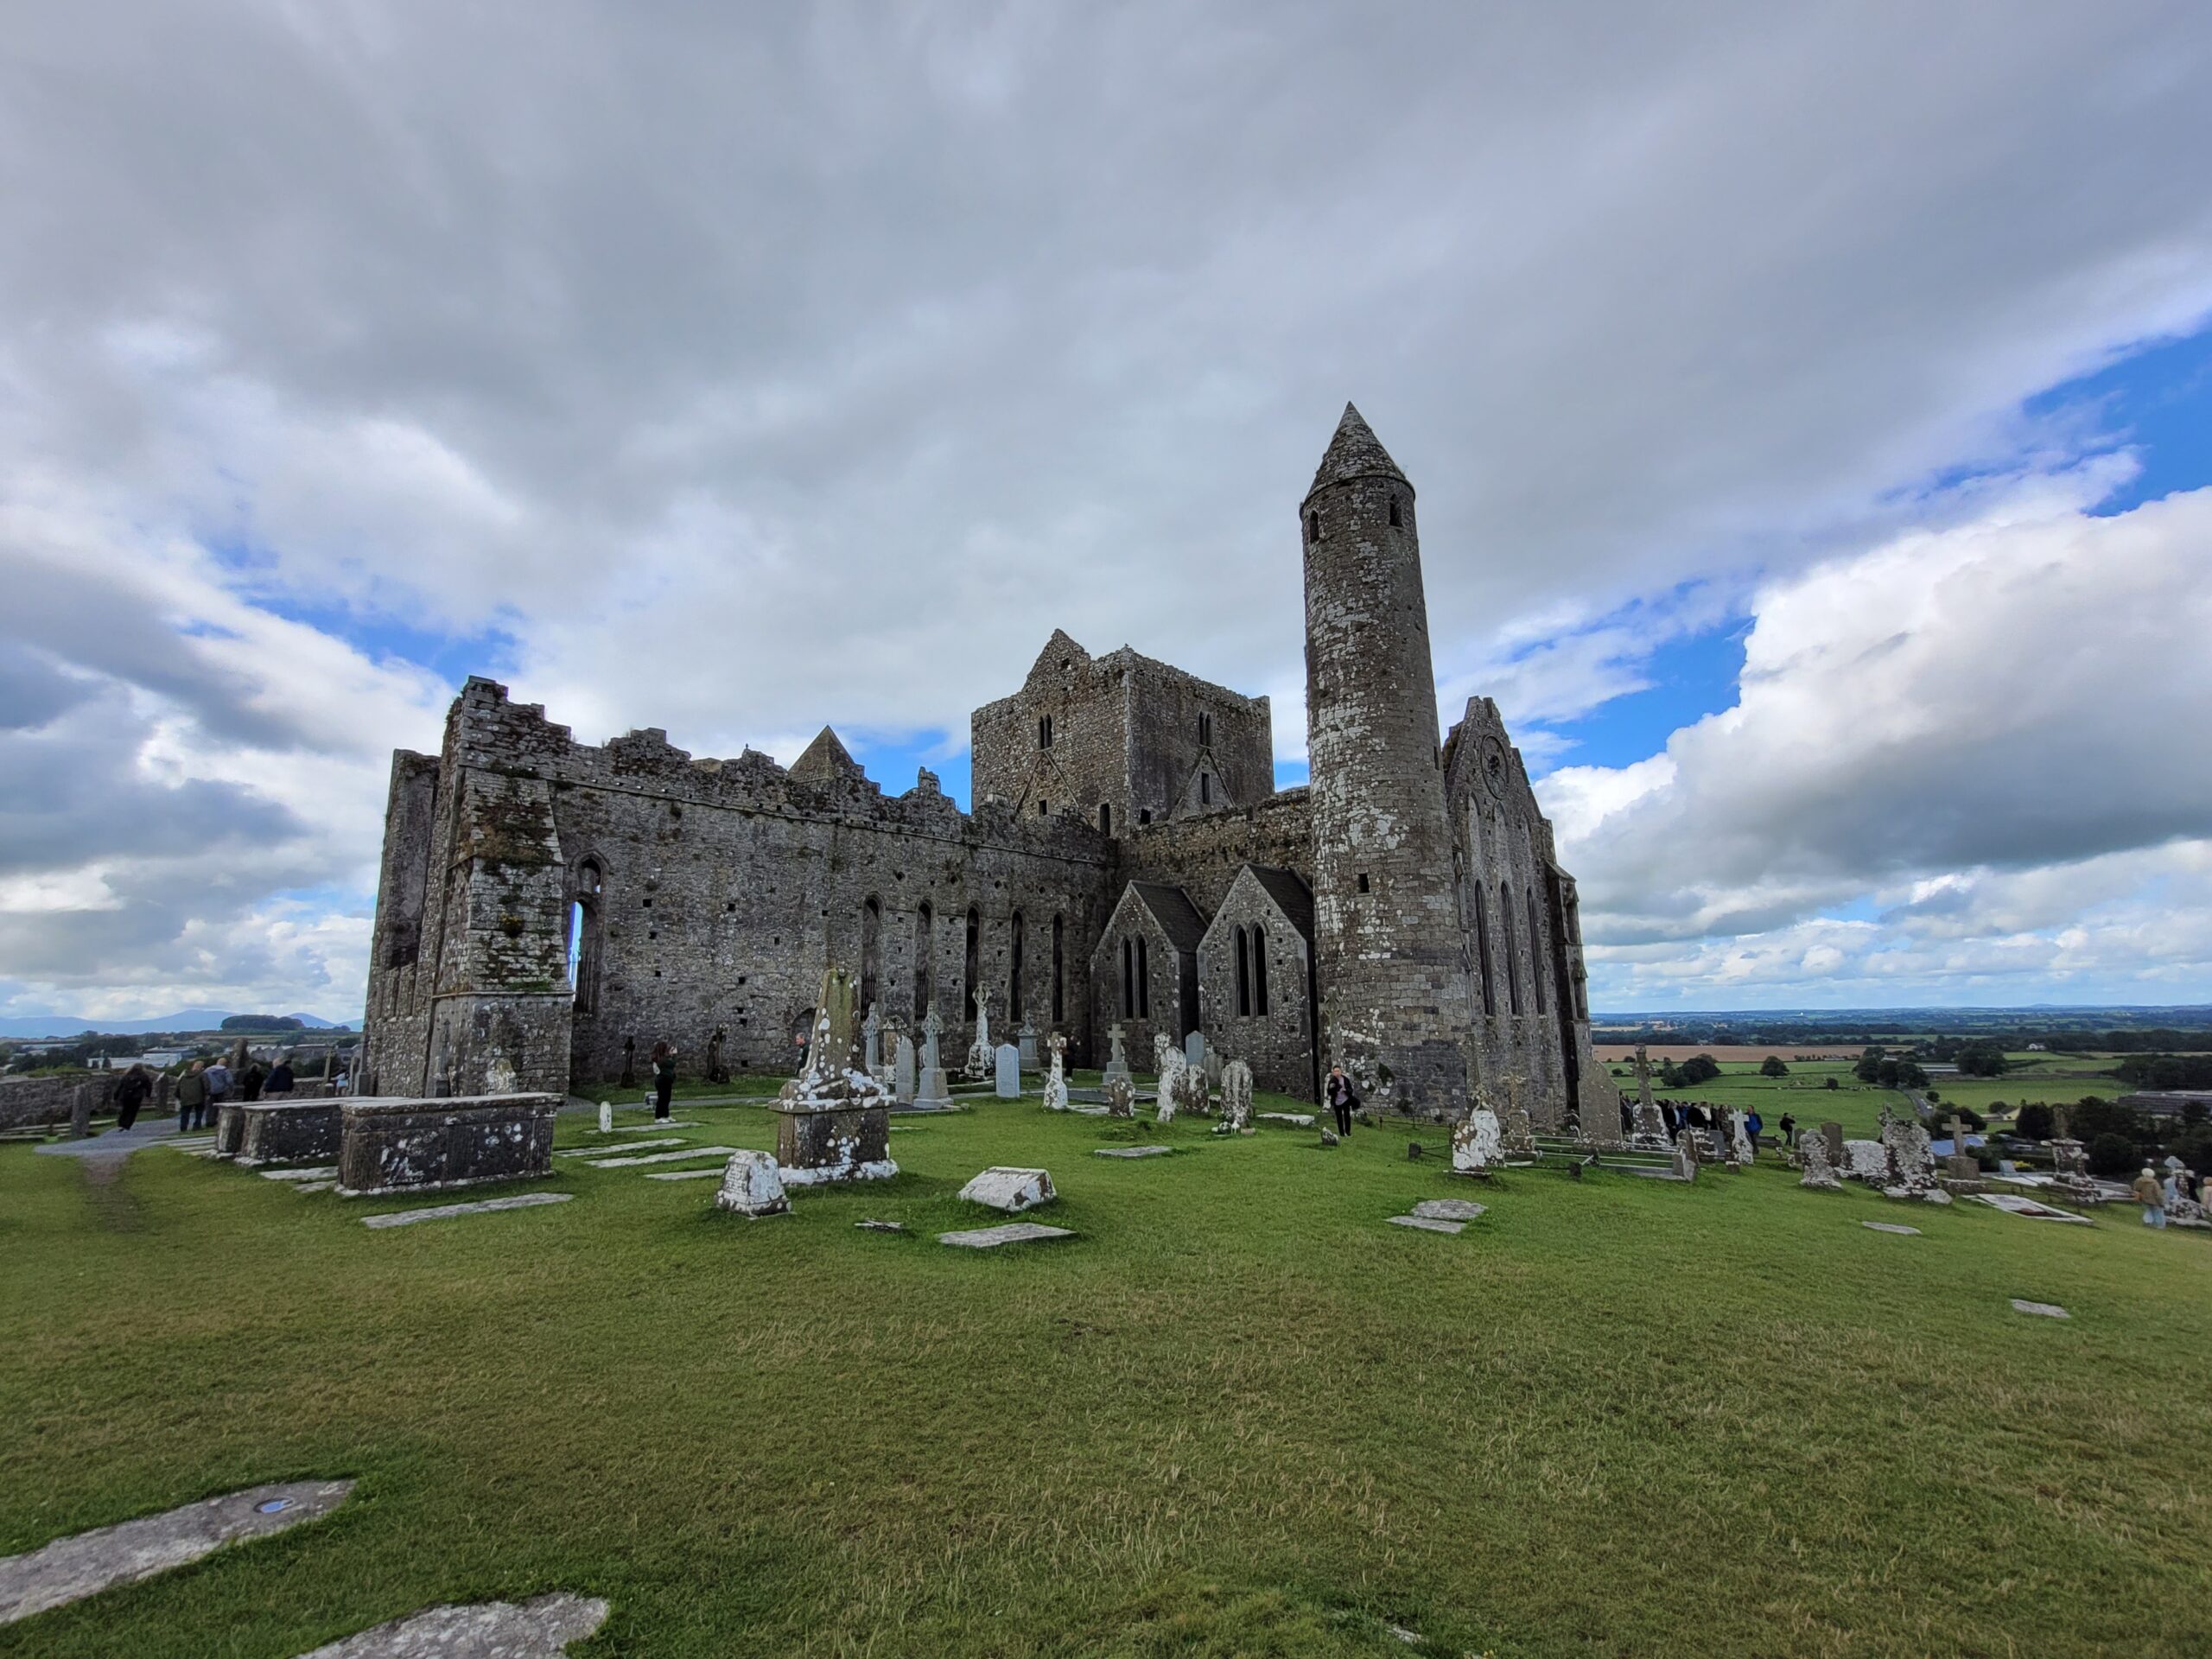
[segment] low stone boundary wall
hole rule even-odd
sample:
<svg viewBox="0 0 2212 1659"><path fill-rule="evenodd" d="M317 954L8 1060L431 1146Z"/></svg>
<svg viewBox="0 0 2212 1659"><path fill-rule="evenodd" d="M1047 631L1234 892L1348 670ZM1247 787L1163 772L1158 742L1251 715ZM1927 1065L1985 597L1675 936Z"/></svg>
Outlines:
<svg viewBox="0 0 2212 1659"><path fill-rule="evenodd" d="M89 1084L96 1090L92 1107L96 1116L111 1113L114 1091L124 1073L120 1071L87 1071L48 1077L0 1078L0 1130L44 1125L66 1126L71 1122L77 1089Z"/></svg>
<svg viewBox="0 0 2212 1659"><path fill-rule="evenodd" d="M342 1125L339 1158L339 1192L345 1196L438 1189L550 1175L555 1120L562 1098L549 1092L436 1099L364 1097L339 1103Z"/></svg>
<svg viewBox="0 0 2212 1659"><path fill-rule="evenodd" d="M272 1163L317 1163L335 1156L340 1148L342 1105L335 1101L291 1102L281 1099L224 1105L219 1116L217 1149L223 1146L223 1123L235 1109L242 1123L236 1159L243 1166Z"/></svg>

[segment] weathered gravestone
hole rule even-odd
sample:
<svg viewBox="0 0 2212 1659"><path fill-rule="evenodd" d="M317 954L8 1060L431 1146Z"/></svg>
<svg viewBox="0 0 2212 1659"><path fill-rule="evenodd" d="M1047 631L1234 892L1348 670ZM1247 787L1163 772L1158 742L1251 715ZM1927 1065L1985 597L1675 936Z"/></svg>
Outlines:
<svg viewBox="0 0 2212 1659"><path fill-rule="evenodd" d="M1049 1173L1041 1168L994 1166L979 1173L960 1190L958 1196L963 1201L979 1204L1010 1213L1019 1213L1055 1201L1057 1193Z"/></svg>
<svg viewBox="0 0 2212 1659"><path fill-rule="evenodd" d="M551 1143L561 1097L543 1092L501 1096L429 1099L359 1097L329 1103L340 1112L338 1189L342 1196L445 1188L550 1175Z"/></svg>
<svg viewBox="0 0 2212 1659"><path fill-rule="evenodd" d="M784 1086L772 1109L779 1114L777 1161L785 1185L889 1178L899 1173L887 1151L889 1092L878 1080L854 1068L856 988L850 975L834 966L823 975L806 1071Z"/></svg>
<svg viewBox="0 0 2212 1659"><path fill-rule="evenodd" d="M1032 1022L1026 1016L1015 1034L1019 1068L1025 1071L1036 1071L1039 1065L1039 1053L1038 1046L1038 1034Z"/></svg>
<svg viewBox="0 0 2212 1659"><path fill-rule="evenodd" d="M1503 1162L1503 1133L1497 1114L1478 1103L1454 1129L1452 1136L1453 1172L1468 1174L1485 1174Z"/></svg>
<svg viewBox="0 0 2212 1659"><path fill-rule="evenodd" d="M1064 1065L1065 1038L1056 1031L1047 1039L1050 1056L1050 1069L1044 1086L1043 1101L1047 1110L1065 1111L1070 1108Z"/></svg>
<svg viewBox="0 0 2212 1659"><path fill-rule="evenodd" d="M1125 1052L1125 1033L1122 1026L1117 1022L1109 1027L1109 1054L1103 1073L1102 1082L1107 1084L1117 1077L1133 1084L1133 1075Z"/></svg>
<svg viewBox="0 0 2212 1659"><path fill-rule="evenodd" d="M995 1096L1001 1099L1020 1099L1021 1093L1020 1052L1014 1044L1002 1044L995 1050Z"/></svg>
<svg viewBox="0 0 2212 1659"><path fill-rule="evenodd" d="M945 1109L951 1106L948 1081L940 1057L941 1021L933 1001L926 1010L923 1026L924 1038L918 1080L912 1104L920 1109Z"/></svg>
<svg viewBox="0 0 2212 1659"><path fill-rule="evenodd" d="M742 1150L730 1155L715 1201L718 1209L754 1218L790 1213L790 1205L775 1159L764 1152Z"/></svg>
<svg viewBox="0 0 2212 1659"><path fill-rule="evenodd" d="M916 1081L916 1053L911 1039L902 1033L897 1037L894 1052L892 1087L894 1103L911 1104L915 1098Z"/></svg>
<svg viewBox="0 0 2212 1659"><path fill-rule="evenodd" d="M1249 1065L1241 1058L1228 1062L1223 1069L1222 1082L1223 1128L1228 1132L1251 1133L1254 1080Z"/></svg>
<svg viewBox="0 0 2212 1659"><path fill-rule="evenodd" d="M1102 1089L1109 1118L1132 1119L1134 1115L1134 1085L1129 1077L1126 1074L1105 1078Z"/></svg>
<svg viewBox="0 0 2212 1659"><path fill-rule="evenodd" d="M1823 1135L1812 1135L1800 1137L1801 1186L1817 1190L1840 1191L1841 1179L1828 1158L1828 1143Z"/></svg>

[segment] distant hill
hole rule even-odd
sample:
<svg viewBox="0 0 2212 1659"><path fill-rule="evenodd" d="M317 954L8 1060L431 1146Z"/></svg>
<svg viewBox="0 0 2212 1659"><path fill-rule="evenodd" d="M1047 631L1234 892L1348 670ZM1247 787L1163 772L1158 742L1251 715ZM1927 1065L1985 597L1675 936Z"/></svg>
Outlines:
<svg viewBox="0 0 2212 1659"><path fill-rule="evenodd" d="M149 1019L93 1020L77 1016L57 1014L0 1016L0 1038L34 1039L74 1037L89 1033L134 1034L180 1032L213 1032L222 1030L225 1020L241 1017L236 1011L203 1007L181 1009L172 1014ZM312 1030L349 1030L353 1027L304 1011L277 1017L297 1020L302 1028Z"/></svg>

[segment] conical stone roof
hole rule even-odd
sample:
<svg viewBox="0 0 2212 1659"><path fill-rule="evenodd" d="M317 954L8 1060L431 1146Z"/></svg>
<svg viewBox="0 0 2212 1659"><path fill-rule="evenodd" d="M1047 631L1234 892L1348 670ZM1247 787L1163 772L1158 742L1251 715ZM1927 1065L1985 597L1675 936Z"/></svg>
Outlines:
<svg viewBox="0 0 2212 1659"><path fill-rule="evenodd" d="M1406 482L1405 476L1353 404L1347 403L1342 417L1315 475L1309 495L1326 486L1363 476L1384 475Z"/></svg>

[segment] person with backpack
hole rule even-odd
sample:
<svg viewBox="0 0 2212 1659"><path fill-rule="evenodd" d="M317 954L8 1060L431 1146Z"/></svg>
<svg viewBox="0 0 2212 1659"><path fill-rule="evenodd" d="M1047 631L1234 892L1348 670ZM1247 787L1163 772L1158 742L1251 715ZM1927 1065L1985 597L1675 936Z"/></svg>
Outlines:
<svg viewBox="0 0 2212 1659"><path fill-rule="evenodd" d="M1339 1136L1348 1137L1351 1132L1352 1114L1360 1105L1360 1098L1341 1065L1332 1065L1325 1090L1327 1101L1334 1114Z"/></svg>
<svg viewBox="0 0 2212 1659"><path fill-rule="evenodd" d="M1746 1114L1745 1123L1745 1131L1753 1151L1757 1151L1764 1126L1763 1116L1754 1108Z"/></svg>
<svg viewBox="0 0 2212 1659"><path fill-rule="evenodd" d="M177 1081L175 1096L180 1114L180 1133L189 1133L197 1127L204 1128L207 1121L210 1092L204 1062L195 1060Z"/></svg>
<svg viewBox="0 0 2212 1659"><path fill-rule="evenodd" d="M205 1075L207 1096L202 1116L202 1127L218 1119L221 1107L230 1094L232 1077L229 1068L219 1057L206 1065Z"/></svg>

